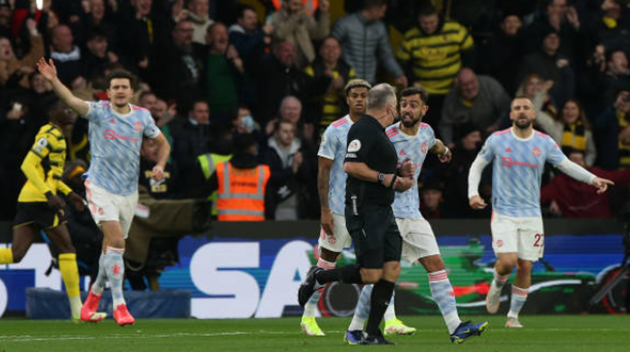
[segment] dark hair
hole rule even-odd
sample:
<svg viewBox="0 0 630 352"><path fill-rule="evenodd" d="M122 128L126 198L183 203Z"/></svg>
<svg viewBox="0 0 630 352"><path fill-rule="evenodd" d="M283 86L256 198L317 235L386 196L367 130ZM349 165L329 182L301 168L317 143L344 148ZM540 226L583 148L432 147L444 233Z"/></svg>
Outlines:
<svg viewBox="0 0 630 352"><path fill-rule="evenodd" d="M250 10L257 14L256 10L251 6L250 5L242 4L237 7L237 17L238 19L242 19L244 16L245 11Z"/></svg>
<svg viewBox="0 0 630 352"><path fill-rule="evenodd" d="M224 23L220 22L215 22L213 23L207 27L206 34L210 34L214 28L220 25L221 25L227 28L227 27Z"/></svg>
<svg viewBox="0 0 630 352"><path fill-rule="evenodd" d="M232 139L233 148L236 153L245 153L251 146L257 145L257 141L253 135L249 133L244 133L242 134L235 134Z"/></svg>
<svg viewBox="0 0 630 352"><path fill-rule="evenodd" d="M102 30L98 28L94 28L96 29L91 30L88 35L87 37L87 41L89 41L97 39L103 39L107 40L107 34Z"/></svg>
<svg viewBox="0 0 630 352"><path fill-rule="evenodd" d="M375 7L380 7L386 5L388 1L386 0L364 0L363 3L362 9L365 10Z"/></svg>
<svg viewBox="0 0 630 352"><path fill-rule="evenodd" d="M280 119L276 121L274 125L274 133L279 131L282 124L288 124L292 126L294 126L294 124L290 121L286 119Z"/></svg>
<svg viewBox="0 0 630 352"><path fill-rule="evenodd" d="M136 79L134 75L128 71L121 69L118 69L111 71L107 78L108 85L108 89L111 85L112 80L117 79L128 79L130 83L131 88L134 88L136 83Z"/></svg>
<svg viewBox="0 0 630 352"><path fill-rule="evenodd" d="M612 59L612 57L615 53L620 52L624 53L625 56L628 57L628 55L624 49L617 47L613 48L612 48L606 52L606 57L605 55L606 61L606 62L610 62Z"/></svg>
<svg viewBox="0 0 630 352"><path fill-rule="evenodd" d="M435 15L439 15L439 13L437 9L433 5L429 3L421 7L418 12L418 17L425 17Z"/></svg>
<svg viewBox="0 0 630 352"><path fill-rule="evenodd" d="M429 94L428 93L425 89L411 86L413 87L404 88L400 93L401 98L402 97L406 97L415 95L419 95L421 100L426 104L428 101Z"/></svg>
<svg viewBox="0 0 630 352"><path fill-rule="evenodd" d="M153 92L149 90L143 90L138 97L138 101L140 101L145 97L148 95L153 95L157 97L154 92Z"/></svg>
<svg viewBox="0 0 630 352"><path fill-rule="evenodd" d="M197 104L202 103L206 104L207 107L210 108L210 105L207 100L206 100L202 98L198 98L191 101L189 112L190 113L192 112Z"/></svg>

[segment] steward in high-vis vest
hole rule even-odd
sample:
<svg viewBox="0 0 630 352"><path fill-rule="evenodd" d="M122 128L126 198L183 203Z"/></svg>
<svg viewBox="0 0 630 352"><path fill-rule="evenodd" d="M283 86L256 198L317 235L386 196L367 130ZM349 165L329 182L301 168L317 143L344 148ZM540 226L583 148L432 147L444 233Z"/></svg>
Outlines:
<svg viewBox="0 0 630 352"><path fill-rule="evenodd" d="M255 138L250 134L236 134L233 140L235 152L231 160L217 163L215 173L209 178L209 191L217 190L217 199L216 204L219 221L265 221L265 195L270 173L269 166L259 164L256 158L257 152L257 144Z"/></svg>
<svg viewBox="0 0 630 352"><path fill-rule="evenodd" d="M225 162L231 160L232 154L225 155L212 153L206 153L198 156L197 160L201 169L205 181L207 181L215 174L216 168L219 163ZM212 216L214 219L218 215L216 203L217 203L217 195L216 191L213 191L208 198L212 203Z"/></svg>

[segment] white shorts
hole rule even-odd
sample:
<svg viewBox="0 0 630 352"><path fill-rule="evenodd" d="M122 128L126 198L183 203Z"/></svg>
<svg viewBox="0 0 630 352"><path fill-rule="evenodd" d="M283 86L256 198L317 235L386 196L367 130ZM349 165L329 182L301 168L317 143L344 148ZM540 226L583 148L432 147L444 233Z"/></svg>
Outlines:
<svg viewBox="0 0 630 352"><path fill-rule="evenodd" d="M338 253L342 252L343 249L351 247L352 243L352 240L346 227L346 222L344 216L332 213L334 227L332 236L330 236L325 232L323 228L320 231L320 236L318 242L319 248L324 248L330 251Z"/></svg>
<svg viewBox="0 0 630 352"><path fill-rule="evenodd" d="M518 258L532 261L536 261L543 256L544 246L544 233L542 217L512 217L506 216L493 212L491 221L492 243L493 249L496 254L501 253L518 253Z"/></svg>
<svg viewBox="0 0 630 352"><path fill-rule="evenodd" d="M440 255L439 248L435 236L429 223L423 218L418 219L398 218L396 220L403 241L401 258L413 264L418 260L422 258L434 255Z"/></svg>
<svg viewBox="0 0 630 352"><path fill-rule="evenodd" d="M138 201L138 192L125 196L112 193L102 188L97 186L88 179L85 182L86 193L90 211L95 222L100 225L100 221L116 221L120 223L124 233L124 238L126 239L134 217L136 208Z"/></svg>

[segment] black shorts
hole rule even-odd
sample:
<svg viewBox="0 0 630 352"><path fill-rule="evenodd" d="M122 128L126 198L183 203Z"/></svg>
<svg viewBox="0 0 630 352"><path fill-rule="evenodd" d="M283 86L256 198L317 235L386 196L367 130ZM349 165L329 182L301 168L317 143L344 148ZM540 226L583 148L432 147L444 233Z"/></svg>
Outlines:
<svg viewBox="0 0 630 352"><path fill-rule="evenodd" d="M54 228L67 222L65 215L60 214L60 212L54 210L49 207L46 202L18 202L16 215L13 228L28 225L35 225L44 230Z"/></svg>
<svg viewBox="0 0 630 352"><path fill-rule="evenodd" d="M369 269L382 269L385 262L394 261L400 261L402 248L402 239L395 220L391 206L364 205L360 208L358 217L353 214L351 207L346 207L345 216L347 230L352 238L359 267Z"/></svg>

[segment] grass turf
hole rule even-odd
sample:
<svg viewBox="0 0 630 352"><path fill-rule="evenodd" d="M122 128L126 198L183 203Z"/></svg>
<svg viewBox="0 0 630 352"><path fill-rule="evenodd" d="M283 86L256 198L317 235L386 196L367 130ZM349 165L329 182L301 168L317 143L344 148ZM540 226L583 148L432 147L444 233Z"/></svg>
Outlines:
<svg viewBox="0 0 630 352"><path fill-rule="evenodd" d="M451 344L442 319L438 316L412 317L401 317L404 322L419 329L419 333L414 336L391 337L398 346L345 346L342 340L343 334L349 323L350 318L328 318L319 320L321 328L328 334L324 337L307 337L301 333L298 318L229 320L140 320L130 327L120 328L110 319L98 324L76 324L69 321L39 321L19 319L0 319L0 352L29 351L102 351L149 352L210 351L314 351L322 352L345 351L352 349L411 351L507 351L511 352L524 351L572 351L629 351L630 323L628 316L584 315L580 316L523 316L520 321L525 325L524 329L504 329L505 318L497 316L487 317L473 317L476 322L484 319L490 321L490 328L480 337L475 337L461 345Z"/></svg>

